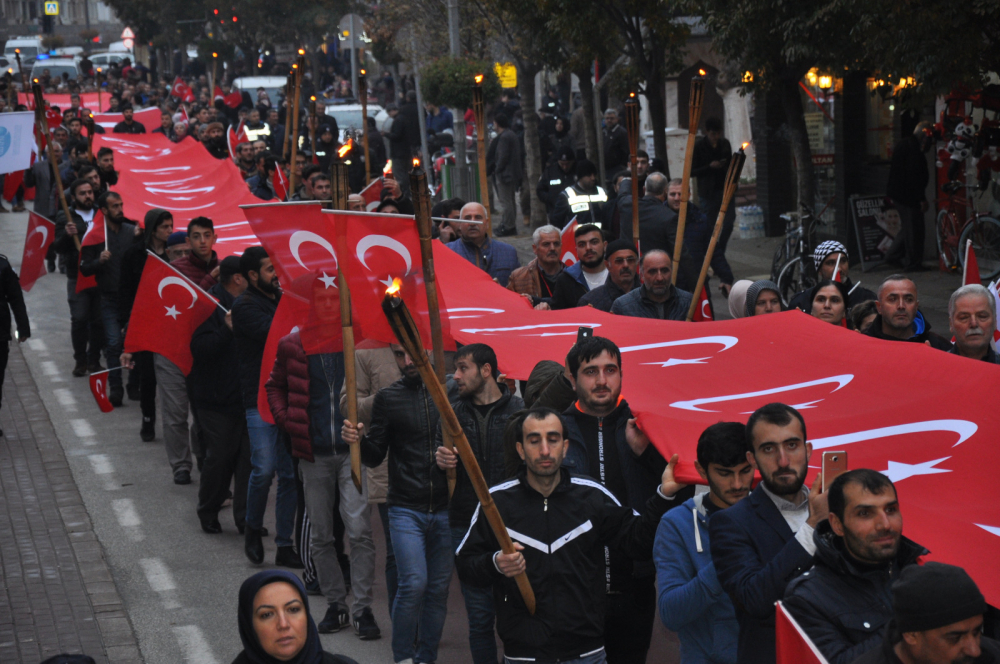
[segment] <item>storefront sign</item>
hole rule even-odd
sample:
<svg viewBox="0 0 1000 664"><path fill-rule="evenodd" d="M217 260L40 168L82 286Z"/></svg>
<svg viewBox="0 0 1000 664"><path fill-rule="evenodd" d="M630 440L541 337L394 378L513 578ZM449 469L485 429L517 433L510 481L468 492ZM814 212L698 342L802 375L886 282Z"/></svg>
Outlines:
<svg viewBox="0 0 1000 664"><path fill-rule="evenodd" d="M869 196L853 196L850 200L851 211L857 239L862 270L866 271L883 261L901 227L901 218L898 210L893 207L886 208L884 196L873 195Z"/></svg>

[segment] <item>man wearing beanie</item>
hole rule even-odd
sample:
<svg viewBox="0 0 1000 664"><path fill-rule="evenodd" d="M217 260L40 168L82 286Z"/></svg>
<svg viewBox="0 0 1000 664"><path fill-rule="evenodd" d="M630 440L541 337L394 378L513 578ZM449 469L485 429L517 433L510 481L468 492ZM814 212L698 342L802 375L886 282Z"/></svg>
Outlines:
<svg viewBox="0 0 1000 664"><path fill-rule="evenodd" d="M855 660L853 664L995 664L1000 662L1000 643L982 636L983 615L987 608L985 600L975 583L963 569L942 563L930 562L922 566L913 565L904 569L892 588L894 608L893 620L889 625L882 647L872 650Z"/></svg>
<svg viewBox="0 0 1000 664"><path fill-rule="evenodd" d="M620 238L608 243L605 252L605 260L608 270L608 277L603 285L590 291L579 300L579 306L591 306L602 311L610 312L612 306L619 297L628 293L639 285L637 268L638 260L638 253L633 243L627 240Z"/></svg>
<svg viewBox="0 0 1000 664"><path fill-rule="evenodd" d="M882 645L884 627L892 617L891 583L898 577L901 570L915 564L928 551L902 535L903 520L895 488L889 477L870 469L858 469L839 475L828 488L829 520L818 524L814 534L816 550L814 567L790 583L785 594L784 605L831 664L848 664L861 655Z"/></svg>
<svg viewBox="0 0 1000 664"><path fill-rule="evenodd" d="M577 182L565 188L558 197L553 211L549 216L550 223L561 229L575 217L579 226L593 224L602 228L605 219L604 208L608 200L607 192L597 184L598 170L594 162L584 159L576 163Z"/></svg>

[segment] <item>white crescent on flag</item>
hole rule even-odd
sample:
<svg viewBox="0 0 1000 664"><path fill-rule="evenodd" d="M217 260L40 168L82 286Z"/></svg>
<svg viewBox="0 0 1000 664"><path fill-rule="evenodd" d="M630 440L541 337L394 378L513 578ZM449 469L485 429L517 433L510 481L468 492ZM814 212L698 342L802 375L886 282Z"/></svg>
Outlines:
<svg viewBox="0 0 1000 664"><path fill-rule="evenodd" d="M406 271L403 277L410 273L412 266L412 261L410 253L405 245L401 242L395 239L385 235L367 235L358 244L356 252L358 258L364 267L371 270L371 267L366 263L365 256L366 252L370 249L377 246L384 247L399 254L404 260L406 267Z"/></svg>
<svg viewBox="0 0 1000 664"><path fill-rule="evenodd" d="M302 261L299 253L300 247L303 243L310 242L318 245L327 250L336 264L337 260L337 256L330 242L321 236L313 232L301 230L293 233L289 239L289 249L293 257L303 269L310 270Z"/></svg>
<svg viewBox="0 0 1000 664"><path fill-rule="evenodd" d="M193 308L198 299L198 295L192 285L182 278L178 277L170 276L162 279L158 285L158 293L162 300L162 291L166 286L173 285L178 285L186 289L192 296L192 302L188 309Z"/></svg>

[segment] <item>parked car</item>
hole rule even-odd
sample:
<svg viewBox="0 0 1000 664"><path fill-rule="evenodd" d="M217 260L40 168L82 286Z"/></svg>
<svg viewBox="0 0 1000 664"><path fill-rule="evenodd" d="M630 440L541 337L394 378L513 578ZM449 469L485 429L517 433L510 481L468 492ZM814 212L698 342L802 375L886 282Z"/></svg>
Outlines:
<svg viewBox="0 0 1000 664"><path fill-rule="evenodd" d="M339 131L338 139L342 144L345 139L345 133L348 129L361 130L363 126L361 104L353 101L346 103L334 103L326 102L326 114L336 119ZM368 117L375 119L377 127L382 127L385 119L388 118L388 114L379 104L367 104Z"/></svg>
<svg viewBox="0 0 1000 664"><path fill-rule="evenodd" d="M15 51L19 49L23 63L26 67L28 64L27 59L36 57L38 54L43 52L41 38L37 36L15 36L8 39L5 44L3 54L10 62L15 62Z"/></svg>
<svg viewBox="0 0 1000 664"><path fill-rule="evenodd" d="M107 69L114 64L118 64L126 57L128 57L128 53L118 52L97 52L89 55L88 58L92 63L95 68Z"/></svg>
<svg viewBox="0 0 1000 664"><path fill-rule="evenodd" d="M280 90L283 93L286 83L286 77L278 76L249 76L236 78L233 82L233 86L242 91L248 92L252 101L256 106L257 100L257 88L263 88L268 95L272 107L278 108L278 94Z"/></svg>
<svg viewBox="0 0 1000 664"><path fill-rule="evenodd" d="M70 79L77 79L81 78L81 72L78 64L75 59L67 58L49 58L37 60L33 65L30 76L32 80L40 78L43 72L47 69L52 79L61 78L64 73L68 74Z"/></svg>

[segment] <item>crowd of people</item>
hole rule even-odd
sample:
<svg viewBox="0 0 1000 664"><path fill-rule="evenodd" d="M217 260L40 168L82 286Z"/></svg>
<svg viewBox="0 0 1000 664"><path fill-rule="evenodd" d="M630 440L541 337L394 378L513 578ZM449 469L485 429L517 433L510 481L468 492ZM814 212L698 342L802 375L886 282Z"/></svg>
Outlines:
<svg viewBox="0 0 1000 664"><path fill-rule="evenodd" d="M299 331L282 338L266 386L266 413L257 395L268 333L283 291L270 256L259 245L219 260L213 220L198 216L179 229L170 210L150 209L141 224L125 218L112 149L100 148L92 164L80 133L78 104L64 112L65 131L54 132L56 165L41 158L25 176L36 188L35 209L57 223L49 270L65 273L76 377L108 369L110 403L140 402L142 441L154 442L158 417L173 481L186 486L199 471L197 518L206 535L222 533L220 514L228 500L249 561L264 564L265 512L275 478L275 566L302 570L302 578L283 571L262 572L248 579L239 593L239 626L245 650L236 661L335 661L323 655L318 636L351 627L362 641L382 635L373 613L375 573L386 576L394 662L436 662L453 569L457 569L468 618L469 659L477 664L498 663L497 634L507 662L637 663L646 661L656 615L681 638L682 662L775 662L775 601L782 600L829 662L999 662L1000 649L983 635L986 600L964 570L941 564L915 564L927 550L902 536L904 509L890 480L874 470L852 469L826 487L804 484L812 453L802 414L784 403L762 406L745 422L720 422L707 428L697 443L697 469L708 491L676 482L676 456L665 460L639 427L622 392L621 352L613 340L596 336L580 339L563 359L541 362L521 384L505 379L494 350L483 342L461 346L449 358L449 398L517 551L502 553L461 460L444 444L440 415L412 360L400 345L357 350L358 421L347 419L344 353L307 353ZM452 198L435 205L435 238L540 310L590 306L622 316L684 321L707 248L717 173L729 156L714 124L696 162L705 211L691 207L675 286L672 271L681 183L667 178L646 159L638 202L620 177L611 200L596 182L596 168L565 145L552 146L556 169L544 195L562 186L573 162L578 178L551 199L554 223L574 214L576 264L564 268L561 224L545 225L532 233L533 260L522 267L514 247L485 233L486 207ZM790 303L824 322L887 341L909 341L995 364L996 300L982 285L955 290L947 306L953 343L934 333L921 313L916 283L904 274L888 275L874 293L850 283L847 247L828 240L811 254L820 281ZM194 333L190 374L160 354L122 350L148 253L163 259L222 304ZM167 101L160 131L175 141L198 137L212 156L222 158L224 123L270 127L237 152L237 162L255 193L268 199L284 131L278 108L229 108L224 100L192 108L185 124ZM777 313L785 308L777 284L734 280L721 242L710 262L735 318ZM327 171L300 152L298 200L325 200L331 191ZM123 74L117 103L125 118L115 131L132 132L128 107L165 99ZM412 214L413 205L400 181L385 179L380 210ZM377 505L386 546L386 569L377 571L370 505ZM320 320L339 309L339 299L316 287L311 305ZM99 210L107 225L104 243L77 248ZM30 334L21 296L5 286L22 340ZM351 474L350 447L357 444L365 467L358 493ZM309 616L307 594L322 596L328 607L317 623ZM530 612L515 578L526 573L538 604ZM70 214L59 207L53 169L61 173ZM336 130L307 122L325 143L336 141ZM607 113L611 144L621 141L614 112ZM639 205L639 238L631 236L631 205ZM80 277L96 277L96 286L76 290ZM365 209L355 186L350 206Z"/></svg>

